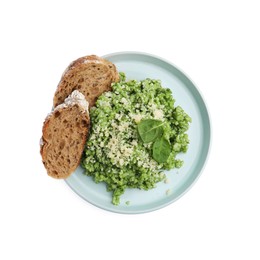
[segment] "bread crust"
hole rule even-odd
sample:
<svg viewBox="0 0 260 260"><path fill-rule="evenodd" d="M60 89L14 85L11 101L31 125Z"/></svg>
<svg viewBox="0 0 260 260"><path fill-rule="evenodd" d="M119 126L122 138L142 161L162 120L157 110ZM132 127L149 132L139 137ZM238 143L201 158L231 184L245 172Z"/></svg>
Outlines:
<svg viewBox="0 0 260 260"><path fill-rule="evenodd" d="M54 96L53 103L54 107L62 103L67 96L74 90L78 90L83 93L85 97L88 102L90 107L94 106L97 99L102 93L111 90L111 83L119 81L119 74L114 64L106 60L95 55L90 55L88 56L82 57L72 62L67 68L64 72L58 85Z"/></svg>

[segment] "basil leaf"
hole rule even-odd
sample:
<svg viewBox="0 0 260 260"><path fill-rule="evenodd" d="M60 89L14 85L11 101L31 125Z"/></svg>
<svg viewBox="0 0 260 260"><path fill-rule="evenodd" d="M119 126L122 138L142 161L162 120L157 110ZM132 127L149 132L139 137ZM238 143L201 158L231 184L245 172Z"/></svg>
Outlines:
<svg viewBox="0 0 260 260"><path fill-rule="evenodd" d="M138 132L143 142L146 143L153 142L155 139L163 134L163 124L165 123L159 120L151 119L145 119L147 120L143 120L137 125Z"/></svg>
<svg viewBox="0 0 260 260"><path fill-rule="evenodd" d="M171 152L171 147L169 142L166 138L162 136L155 141L153 145L153 157L158 163L162 163L166 162Z"/></svg>

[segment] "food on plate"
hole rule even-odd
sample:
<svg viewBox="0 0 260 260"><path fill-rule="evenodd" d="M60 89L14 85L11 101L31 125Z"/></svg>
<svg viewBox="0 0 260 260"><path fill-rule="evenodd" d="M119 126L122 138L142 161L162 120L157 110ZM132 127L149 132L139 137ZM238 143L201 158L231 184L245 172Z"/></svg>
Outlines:
<svg viewBox="0 0 260 260"><path fill-rule="evenodd" d="M95 103L96 100L103 92L111 90L111 83L119 81L119 75L116 68L114 64L106 60L95 55L90 55L88 56L82 57L72 62L64 72L56 90L53 102L54 107L64 102L65 98L74 90L78 90L84 95L86 99L89 103L89 107L92 107Z"/></svg>
<svg viewBox="0 0 260 260"><path fill-rule="evenodd" d="M107 186L107 190L112 192L112 203L116 205L120 204L120 197L127 188L137 188L147 190L155 187L157 183L165 179L164 170L181 167L183 162L175 156L181 152L186 152L188 148L189 140L187 133L191 119L180 106L174 106L175 100L174 100L170 89L163 88L159 80L147 79L140 81L133 80L125 81L125 77L122 73L120 82L112 84L112 90L104 93L98 98L95 105L90 109L91 127L90 134L83 154L82 167L86 169L86 174L93 177L96 183L105 182Z"/></svg>
<svg viewBox="0 0 260 260"><path fill-rule="evenodd" d="M42 160L48 174L52 177L59 179L67 178L74 172L81 162L81 166L85 169L85 174L92 177L96 183L105 182L108 191L112 192L112 203L117 206L120 202L120 197L127 188L136 188L146 190L154 188L158 182L163 180L167 181L164 171L182 167L183 161L177 158L178 154L187 151L189 142L187 133L191 119L180 106L176 106L171 90L162 86L160 80L146 79L140 81L134 80L126 81L125 73L118 73L117 69L114 64L95 55L89 55L73 61L65 71L59 83L53 99L53 110L45 119L42 132L41 149ZM129 200L125 203L129 205Z"/></svg>
<svg viewBox="0 0 260 260"><path fill-rule="evenodd" d="M88 103L83 94L76 90L75 90L66 98L64 102L56 107L47 117L43 126L41 144L41 150L42 160L49 176L59 179L66 178L72 173L73 173L80 163L82 154L89 131L90 119L88 109Z"/></svg>

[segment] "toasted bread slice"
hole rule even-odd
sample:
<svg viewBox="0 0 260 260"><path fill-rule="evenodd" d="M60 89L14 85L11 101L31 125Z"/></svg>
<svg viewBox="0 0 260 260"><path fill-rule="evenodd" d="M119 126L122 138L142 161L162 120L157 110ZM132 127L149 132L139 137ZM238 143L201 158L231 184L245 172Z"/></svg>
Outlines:
<svg viewBox="0 0 260 260"><path fill-rule="evenodd" d="M95 103L98 97L104 92L111 90L111 83L119 81L119 75L114 64L95 55L90 55L78 59L72 62L63 74L56 91L54 97L53 101L54 107L64 102L65 98L70 95L73 90L78 90L84 95L86 99L89 103L89 107L92 107Z"/></svg>
<svg viewBox="0 0 260 260"><path fill-rule="evenodd" d="M41 150L42 160L48 174L52 177L60 179L67 178L79 165L89 131L90 119L88 111L88 104L83 94L76 90L67 98L64 103L56 107L50 115L46 119L43 126L41 144Z"/></svg>

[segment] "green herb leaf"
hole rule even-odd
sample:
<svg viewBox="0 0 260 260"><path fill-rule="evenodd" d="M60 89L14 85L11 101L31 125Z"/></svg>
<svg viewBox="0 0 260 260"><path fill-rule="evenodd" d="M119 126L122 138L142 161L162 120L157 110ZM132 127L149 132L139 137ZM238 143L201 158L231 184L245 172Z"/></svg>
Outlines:
<svg viewBox="0 0 260 260"><path fill-rule="evenodd" d="M163 134L163 124L165 123L159 120L151 119L145 119L147 120L142 120L138 125L138 132L143 142L146 143L153 142L155 139Z"/></svg>
<svg viewBox="0 0 260 260"><path fill-rule="evenodd" d="M162 163L166 162L171 152L171 147L169 142L166 138L162 136L155 141L153 145L153 157L158 163Z"/></svg>

